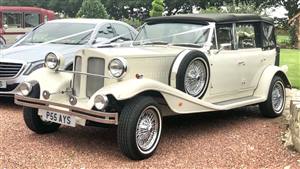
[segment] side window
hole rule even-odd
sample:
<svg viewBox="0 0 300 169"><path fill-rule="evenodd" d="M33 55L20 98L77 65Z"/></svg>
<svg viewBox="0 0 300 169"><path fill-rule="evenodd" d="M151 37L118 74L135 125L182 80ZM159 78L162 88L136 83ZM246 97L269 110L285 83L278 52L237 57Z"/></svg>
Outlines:
<svg viewBox="0 0 300 169"><path fill-rule="evenodd" d="M236 34L237 44L239 49L251 48L255 48L258 47L257 41L258 43L259 39L259 38L256 33L256 27L254 23L238 23L236 26Z"/></svg>
<svg viewBox="0 0 300 169"><path fill-rule="evenodd" d="M133 38L130 31L127 27L120 24L113 24L114 27L116 32L116 36L121 36L121 38L119 38L125 41L129 41L133 39Z"/></svg>
<svg viewBox="0 0 300 169"><path fill-rule="evenodd" d="M25 28L29 28L28 27L30 28L38 26L40 22L40 15L36 13L25 13L24 16L24 20Z"/></svg>
<svg viewBox="0 0 300 169"><path fill-rule="evenodd" d="M6 24L8 25L8 28L21 28L22 26L22 13L10 12L5 12L7 13L3 13L3 25Z"/></svg>
<svg viewBox="0 0 300 169"><path fill-rule="evenodd" d="M274 26L270 24L266 23L262 23L262 35L263 33L262 38L263 36L262 44L264 45L262 45L264 49L272 49L276 47L274 31Z"/></svg>
<svg viewBox="0 0 300 169"><path fill-rule="evenodd" d="M114 31L111 25L110 24L106 24L102 26L99 30L97 36L97 38L104 38L109 39L113 38L115 34L114 35Z"/></svg>
<svg viewBox="0 0 300 169"><path fill-rule="evenodd" d="M218 46L219 49L221 46L221 44L229 44L232 45L226 48L228 50L232 50L234 45L233 37L232 24L228 24L224 25L217 25L216 30Z"/></svg>

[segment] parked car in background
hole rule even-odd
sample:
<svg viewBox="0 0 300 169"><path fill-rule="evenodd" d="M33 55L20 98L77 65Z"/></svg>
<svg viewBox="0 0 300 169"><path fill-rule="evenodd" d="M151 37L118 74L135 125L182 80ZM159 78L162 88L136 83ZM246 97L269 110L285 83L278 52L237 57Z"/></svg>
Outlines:
<svg viewBox="0 0 300 169"><path fill-rule="evenodd" d="M63 70L72 70L73 66L74 53L78 50L89 47L106 47L115 46L126 41L132 41L136 37L137 32L134 28L127 24L119 21L96 19L62 19L57 20L49 21L37 27L12 46L10 48L0 51L0 96L12 96L16 93L16 89L19 84L24 81L28 75L37 69L43 67L45 55L51 51L55 51L61 53L64 58Z"/></svg>
<svg viewBox="0 0 300 169"><path fill-rule="evenodd" d="M93 49L83 49L76 53L73 72L66 72L60 63L65 61L60 54L50 53L44 58L47 68L39 69L28 77L27 81L20 86L19 92L15 97L15 103L24 106L23 114L25 122L28 128L38 134L55 132L61 124L74 127L78 125L87 126L91 125L98 126L102 124L118 125L117 134L118 143L121 150L127 157L136 160L148 158L154 153L160 140L163 122L161 117L172 115L228 110L245 106L258 104L263 115L267 117L276 117L282 114L285 104L285 87L290 89L291 85L285 73L286 69L279 67L279 52L276 48L273 19L250 14L212 14L208 15L183 15L167 17L150 18L142 28L131 48Z"/></svg>
<svg viewBox="0 0 300 169"><path fill-rule="evenodd" d="M16 42L16 36L23 35L42 23L55 19L55 14L53 11L35 7L10 6L0 6L0 45L10 45Z"/></svg>

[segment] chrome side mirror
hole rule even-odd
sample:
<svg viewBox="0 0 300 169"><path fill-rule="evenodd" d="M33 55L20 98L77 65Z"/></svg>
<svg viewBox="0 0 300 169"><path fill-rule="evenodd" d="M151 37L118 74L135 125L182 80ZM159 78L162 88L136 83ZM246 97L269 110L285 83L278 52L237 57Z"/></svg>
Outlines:
<svg viewBox="0 0 300 169"><path fill-rule="evenodd" d="M222 43L224 44L220 44L220 48L219 49L215 54L217 54L221 52L223 50L230 50L231 48L231 43Z"/></svg>

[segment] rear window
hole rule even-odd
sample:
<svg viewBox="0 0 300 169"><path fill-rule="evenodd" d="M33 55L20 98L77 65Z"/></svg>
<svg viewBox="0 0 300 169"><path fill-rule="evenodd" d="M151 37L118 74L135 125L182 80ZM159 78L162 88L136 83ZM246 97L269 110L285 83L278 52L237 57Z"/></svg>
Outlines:
<svg viewBox="0 0 300 169"><path fill-rule="evenodd" d="M262 23L262 33L263 41L262 39L263 44L263 48L266 49L274 49L276 47L274 31L274 25L267 23Z"/></svg>

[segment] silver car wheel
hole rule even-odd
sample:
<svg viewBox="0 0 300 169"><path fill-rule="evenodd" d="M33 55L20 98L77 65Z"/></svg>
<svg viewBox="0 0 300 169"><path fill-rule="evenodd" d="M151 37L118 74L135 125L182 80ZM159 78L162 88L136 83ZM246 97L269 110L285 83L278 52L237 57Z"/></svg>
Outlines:
<svg viewBox="0 0 300 169"><path fill-rule="evenodd" d="M195 58L195 59L191 61L186 70L185 76L184 79L184 86L186 93L187 93L195 97L199 96L202 93L207 81L207 66L205 61L201 58Z"/></svg>
<svg viewBox="0 0 300 169"><path fill-rule="evenodd" d="M162 124L161 116L159 110L154 106L149 106L144 109L139 118L137 123L136 130L136 142L137 146L141 153L146 154L148 154L152 152L156 147L159 141L160 136L161 132Z"/></svg>
<svg viewBox="0 0 300 169"><path fill-rule="evenodd" d="M283 84L279 81L277 81L273 87L272 94L272 106L273 110L277 113L281 113L282 109L284 108L285 100L285 89Z"/></svg>

